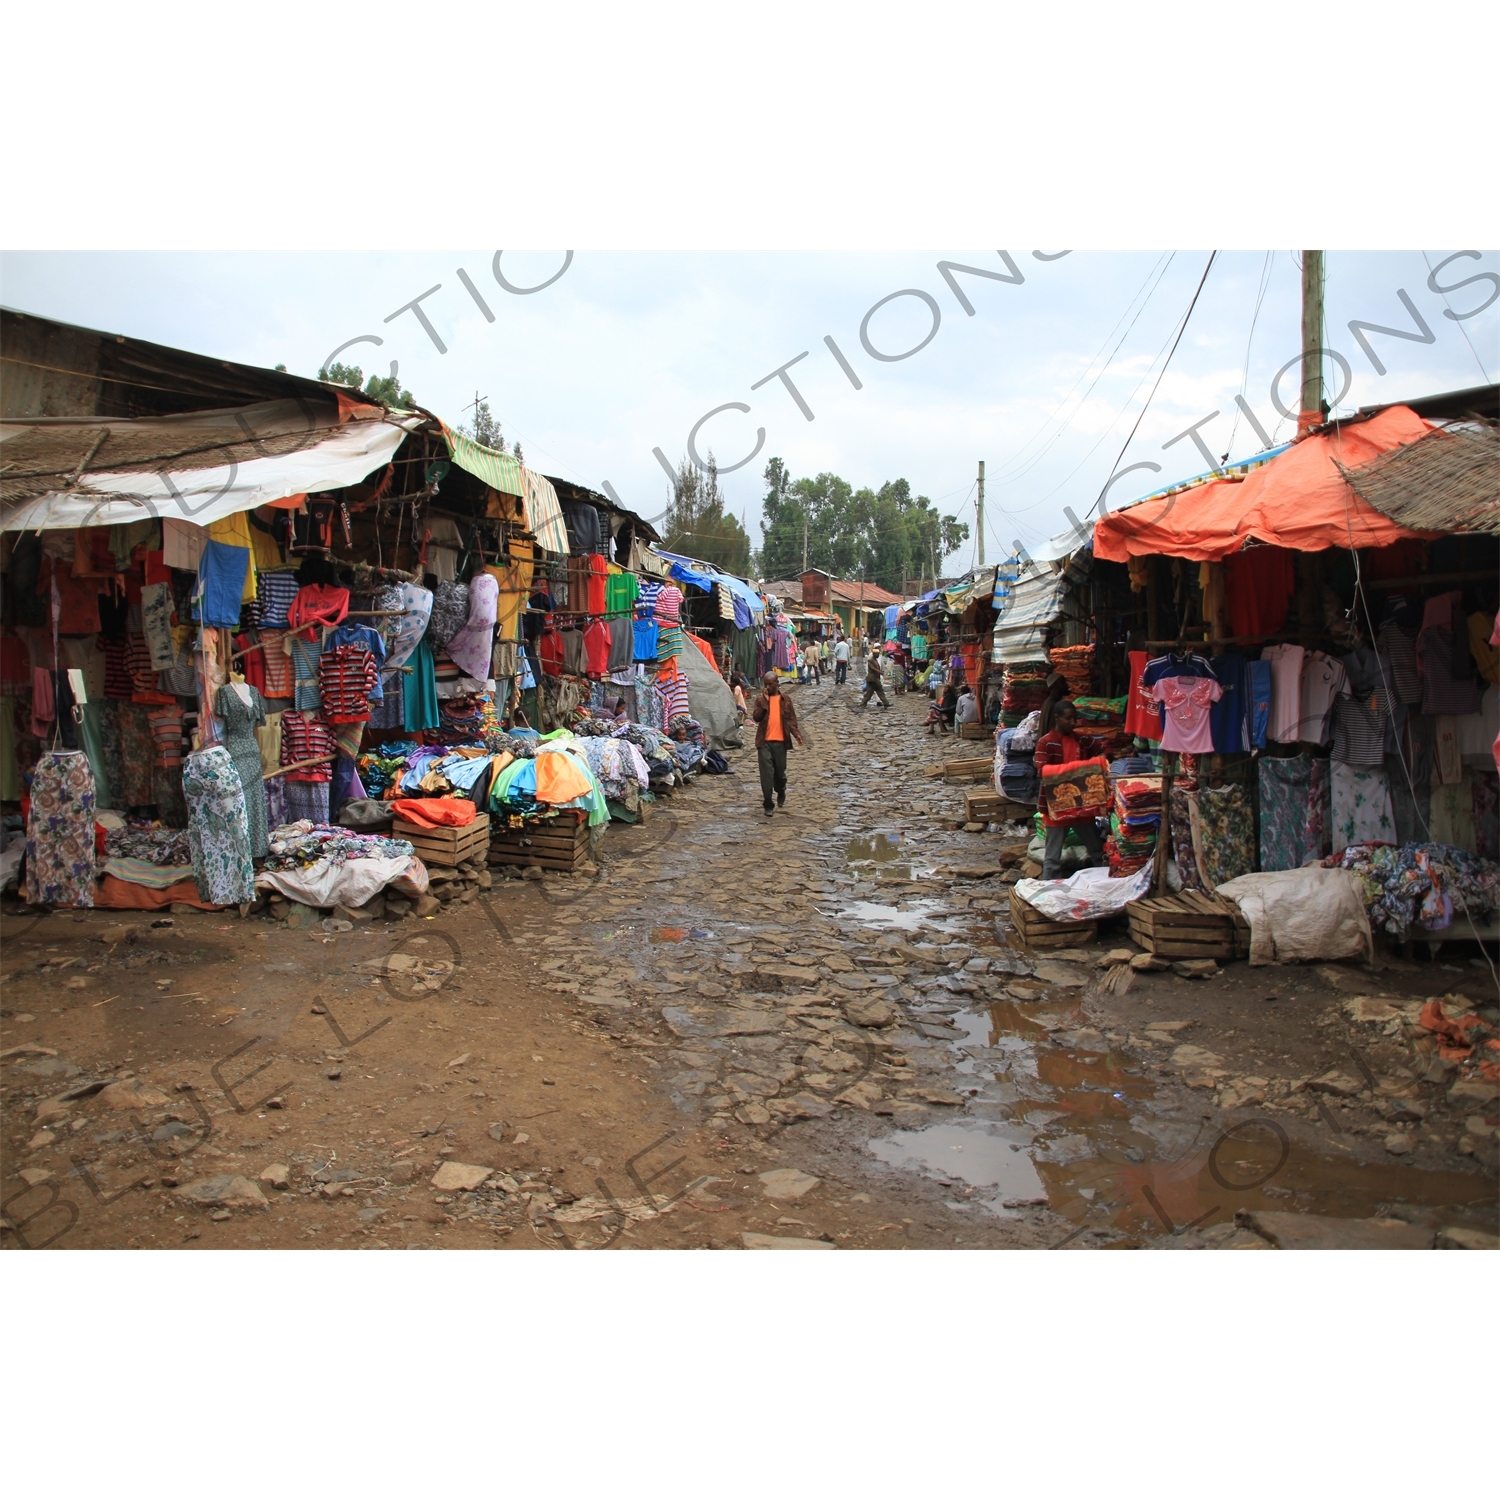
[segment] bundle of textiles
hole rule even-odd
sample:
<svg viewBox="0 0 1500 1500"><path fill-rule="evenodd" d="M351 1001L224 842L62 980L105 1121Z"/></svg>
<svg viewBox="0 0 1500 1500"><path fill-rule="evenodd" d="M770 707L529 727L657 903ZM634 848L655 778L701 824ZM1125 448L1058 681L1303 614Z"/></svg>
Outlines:
<svg viewBox="0 0 1500 1500"><path fill-rule="evenodd" d="M1010 664L1004 668L1000 724L1005 727L1019 726L1028 715L1042 707L1046 697L1046 679L1050 670L1046 662Z"/></svg>
<svg viewBox="0 0 1500 1500"><path fill-rule="evenodd" d="M407 768L408 758L419 748L414 741L392 741L374 748L358 757L356 763L361 782L370 798L384 798L386 791L396 787Z"/></svg>
<svg viewBox="0 0 1500 1500"><path fill-rule="evenodd" d="M1159 774L1160 768L1153 757L1147 754L1131 754L1115 760L1111 763L1110 770L1113 777L1152 775Z"/></svg>
<svg viewBox="0 0 1500 1500"><path fill-rule="evenodd" d="M1110 818L1111 833L1105 844L1112 875L1134 874L1153 857L1161 819L1162 797L1162 779L1158 776L1117 776L1114 782L1114 800Z"/></svg>
<svg viewBox="0 0 1500 1500"><path fill-rule="evenodd" d="M1372 927L1398 936L1419 925L1432 931L1453 927L1460 935L1467 930L1464 912L1477 923L1492 916L1500 906L1500 865L1451 845L1430 843L1401 845L1355 844L1321 861L1324 867L1350 869L1360 876Z"/></svg>
<svg viewBox="0 0 1500 1500"><path fill-rule="evenodd" d="M1092 692L1094 684L1094 647L1088 644L1075 646L1052 648L1049 653L1052 668L1063 676L1067 684L1069 695L1075 698Z"/></svg>
<svg viewBox="0 0 1500 1500"><path fill-rule="evenodd" d="M126 827L107 829L105 835L105 853L108 857L138 860L151 865L179 867L192 865L192 856L187 829Z"/></svg>
<svg viewBox="0 0 1500 1500"><path fill-rule="evenodd" d="M1126 708L1128 701L1127 697L1107 698L1077 696L1073 701L1079 720L1086 725L1111 727L1123 726Z"/></svg>
<svg viewBox="0 0 1500 1500"><path fill-rule="evenodd" d="M627 798L627 782L633 782L638 789L648 789L650 775L645 759L636 745L623 736L596 735L579 738L580 749L607 797L621 801Z"/></svg>
<svg viewBox="0 0 1500 1500"><path fill-rule="evenodd" d="M477 735L482 732L484 700L476 695L462 695L439 701L439 717L445 731L457 731L464 734Z"/></svg>
<svg viewBox="0 0 1500 1500"><path fill-rule="evenodd" d="M605 796L587 757L585 743L563 729L540 738L534 757L512 760L497 773L490 788L490 805L503 812L533 809L542 804L553 808L575 807L587 810L590 827L609 821Z"/></svg>
<svg viewBox="0 0 1500 1500"><path fill-rule="evenodd" d="M1013 801L1031 803L1037 800L1039 780L1034 760L1035 731L1018 727L1010 729L1002 729L997 736L996 765L994 783L999 794ZM1037 718L1033 713L1027 722Z"/></svg>
<svg viewBox="0 0 1500 1500"><path fill-rule="evenodd" d="M305 869L325 859L335 867L356 859L378 859L405 858L412 856L413 846L407 841L375 835L360 834L345 828L315 824L307 819L277 827L270 835L269 852L264 868L271 871Z"/></svg>

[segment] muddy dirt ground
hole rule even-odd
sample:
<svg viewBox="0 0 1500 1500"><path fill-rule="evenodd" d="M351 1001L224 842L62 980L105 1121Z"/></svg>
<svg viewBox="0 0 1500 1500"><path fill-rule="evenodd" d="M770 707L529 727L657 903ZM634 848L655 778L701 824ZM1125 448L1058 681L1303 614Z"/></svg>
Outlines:
<svg viewBox="0 0 1500 1500"><path fill-rule="evenodd" d="M1 915L4 1244L9 1248L646 1248L1066 1247L1261 1248L1319 1243L1488 1245L1497 1228L1496 1091L1461 1083L1414 1024L1415 1002L1440 994L1495 1027L1497 987L1490 961L1474 942L1360 963L1267 969L1232 962L1207 981L1140 972L1122 994L1100 989L1102 955L1129 945L1121 922L1082 949L1028 956L1012 939L1002 849L1020 829L963 830L964 791L924 772L959 749L922 732L925 698L856 713L853 688L792 688L811 745L792 754L788 807L763 816L751 749L732 754L735 775L699 779L640 826L608 829L597 875L509 879L432 919L368 923L348 932L293 930L262 917L7 911Z"/></svg>

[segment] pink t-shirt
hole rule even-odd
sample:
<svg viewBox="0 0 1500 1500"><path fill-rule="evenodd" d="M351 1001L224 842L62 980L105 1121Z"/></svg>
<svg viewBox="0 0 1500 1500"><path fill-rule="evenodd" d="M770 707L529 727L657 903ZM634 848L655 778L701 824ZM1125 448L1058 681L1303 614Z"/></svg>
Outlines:
<svg viewBox="0 0 1500 1500"><path fill-rule="evenodd" d="M1161 744L1162 750L1195 753L1213 753L1209 706L1222 697L1223 689L1213 677L1182 677L1161 678L1151 690L1153 698L1165 705Z"/></svg>
<svg viewBox="0 0 1500 1500"><path fill-rule="evenodd" d="M1272 679L1272 698L1268 737L1278 742L1291 743L1299 739L1301 716L1301 679L1305 650L1301 645L1283 644L1266 647L1262 653L1262 659L1270 664Z"/></svg>

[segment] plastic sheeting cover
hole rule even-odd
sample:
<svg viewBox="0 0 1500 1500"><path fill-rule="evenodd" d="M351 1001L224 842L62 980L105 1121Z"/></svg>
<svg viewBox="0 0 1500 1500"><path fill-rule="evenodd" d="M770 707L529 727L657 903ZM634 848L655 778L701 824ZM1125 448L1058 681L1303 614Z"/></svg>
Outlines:
<svg viewBox="0 0 1500 1500"><path fill-rule="evenodd" d="M716 668L706 660L699 649L690 649L682 652L676 660L680 669L688 679L689 711L702 727L710 749L742 748L743 743L732 694L727 684Z"/></svg>
<svg viewBox="0 0 1500 1500"><path fill-rule="evenodd" d="M1354 958L1373 959L1373 941L1360 877L1352 871L1311 866L1285 871L1252 873L1217 886L1217 894L1237 902L1251 929L1250 966Z"/></svg>

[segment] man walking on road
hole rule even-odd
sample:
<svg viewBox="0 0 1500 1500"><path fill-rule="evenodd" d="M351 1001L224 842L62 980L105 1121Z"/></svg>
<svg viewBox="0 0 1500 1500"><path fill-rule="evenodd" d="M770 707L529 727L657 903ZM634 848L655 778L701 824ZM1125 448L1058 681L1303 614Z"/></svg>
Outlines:
<svg viewBox="0 0 1500 1500"><path fill-rule="evenodd" d="M755 700L751 716L756 725L756 747L765 816L770 817L774 813L773 792L776 806L785 806L787 784L786 769L789 738L804 746L793 704L780 693L779 677L773 672L768 672L763 679L763 691Z"/></svg>
<svg viewBox="0 0 1500 1500"><path fill-rule="evenodd" d="M819 664L819 652L817 643L809 638L803 649L803 682L816 682L821 686L821 674Z"/></svg>
<svg viewBox="0 0 1500 1500"><path fill-rule="evenodd" d="M846 685L850 655L850 645L847 638L841 637L834 648L835 674L835 687Z"/></svg>
<svg viewBox="0 0 1500 1500"><path fill-rule="evenodd" d="M872 651L869 656L865 680L865 687L860 700L860 708L867 708L872 694L878 696L882 708L889 708L890 704L884 692L879 652Z"/></svg>

